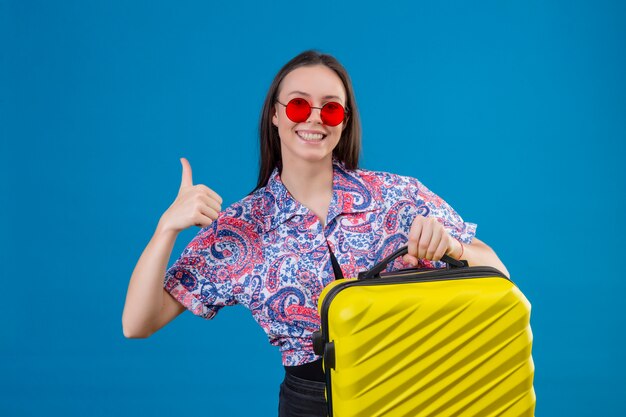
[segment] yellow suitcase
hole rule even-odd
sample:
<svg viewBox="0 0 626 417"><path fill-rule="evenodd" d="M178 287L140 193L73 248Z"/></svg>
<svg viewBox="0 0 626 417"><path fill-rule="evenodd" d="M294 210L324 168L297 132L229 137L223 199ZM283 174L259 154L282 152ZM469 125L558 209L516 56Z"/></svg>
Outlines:
<svg viewBox="0 0 626 417"><path fill-rule="evenodd" d="M533 416L535 407L533 383L534 367L531 354L530 304L519 289L497 269L490 267L472 267L448 257L442 259L450 265L447 269L409 269L395 272L381 273L388 263L407 252L405 246L388 257L371 270L360 274L359 279L343 279L334 281L323 290L318 303L322 327L313 340L317 354L322 355L326 377L326 394L330 417L420 416Z"/></svg>

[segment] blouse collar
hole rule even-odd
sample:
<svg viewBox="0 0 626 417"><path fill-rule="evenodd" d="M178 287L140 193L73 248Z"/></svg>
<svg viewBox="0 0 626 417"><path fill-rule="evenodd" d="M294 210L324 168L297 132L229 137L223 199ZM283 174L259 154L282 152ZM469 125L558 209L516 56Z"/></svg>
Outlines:
<svg viewBox="0 0 626 417"><path fill-rule="evenodd" d="M381 207L376 198L378 194L372 185L365 181L361 176L362 170L350 170L340 161L333 157L333 194L326 223L330 224L335 218L341 214L367 212L377 210ZM266 232L275 228L297 215L305 215L310 214L310 210L295 199L282 182L277 167L272 173L266 186L263 190L260 201L263 206L259 208L262 214L262 229Z"/></svg>

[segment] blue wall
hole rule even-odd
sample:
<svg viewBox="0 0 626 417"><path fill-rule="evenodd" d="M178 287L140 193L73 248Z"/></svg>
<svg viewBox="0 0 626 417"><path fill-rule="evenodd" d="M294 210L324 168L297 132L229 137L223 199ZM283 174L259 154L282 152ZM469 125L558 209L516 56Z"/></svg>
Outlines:
<svg viewBox="0 0 626 417"><path fill-rule="evenodd" d="M191 161L194 181L215 189L229 205L244 196L255 184L257 164L257 122L264 95L275 72L291 57L307 48L318 48L339 58L352 75L363 120L364 144L362 167L415 176L450 203L466 220L478 223L478 237L493 246L532 305L537 416L621 416L626 413L624 275L618 263L624 256L626 109L626 8L618 1L557 1L415 2L384 2L388 7L360 2L154 2L92 1L37 2L0 0L0 209L1 257L0 416L61 415L65 416L274 415L282 372L280 357L244 308L224 309L214 321L204 321L187 312L149 339L129 340L122 337L121 316L129 278L160 217L178 193L182 155ZM198 229L180 234L170 262L174 261Z"/></svg>

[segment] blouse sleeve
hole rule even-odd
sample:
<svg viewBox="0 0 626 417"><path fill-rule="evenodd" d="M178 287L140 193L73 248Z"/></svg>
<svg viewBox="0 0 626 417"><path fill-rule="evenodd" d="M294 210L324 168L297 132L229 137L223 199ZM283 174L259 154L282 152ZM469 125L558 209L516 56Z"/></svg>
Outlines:
<svg viewBox="0 0 626 417"><path fill-rule="evenodd" d="M411 177L411 187L409 187L418 207L418 215L423 215L424 217L433 216L440 222L441 222L450 235L458 239L465 244L469 244L476 235L477 224L463 221L460 215L447 203L440 197L431 191L418 180Z"/></svg>
<svg viewBox="0 0 626 417"><path fill-rule="evenodd" d="M233 290L233 284L244 271L236 265L241 264L241 246L237 240L231 237L241 235L241 233L232 231L232 227L225 218L219 218L209 226L200 230L197 235L193 238L173 265L165 272L164 289L192 313L206 319L212 319L222 307L234 305L237 303Z"/></svg>

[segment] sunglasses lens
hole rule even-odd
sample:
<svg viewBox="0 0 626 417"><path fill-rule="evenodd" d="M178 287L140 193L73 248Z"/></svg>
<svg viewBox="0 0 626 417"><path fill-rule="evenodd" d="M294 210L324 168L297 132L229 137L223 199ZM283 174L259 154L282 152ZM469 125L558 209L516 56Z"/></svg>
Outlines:
<svg viewBox="0 0 626 417"><path fill-rule="evenodd" d="M322 107L320 116L324 123L330 126L336 126L343 122L345 114L344 109L339 103L333 102L329 102Z"/></svg>
<svg viewBox="0 0 626 417"><path fill-rule="evenodd" d="M307 120L311 112L311 108L308 102L301 98L294 98L288 102L286 108L286 112L287 116L291 121L299 123Z"/></svg>

